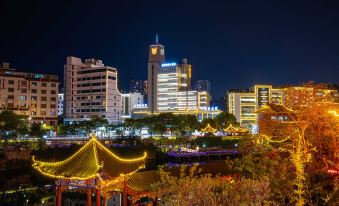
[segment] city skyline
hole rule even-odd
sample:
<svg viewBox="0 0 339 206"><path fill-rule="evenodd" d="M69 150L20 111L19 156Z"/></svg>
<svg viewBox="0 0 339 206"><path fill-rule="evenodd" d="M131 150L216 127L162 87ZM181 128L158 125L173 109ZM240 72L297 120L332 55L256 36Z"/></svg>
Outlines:
<svg viewBox="0 0 339 206"><path fill-rule="evenodd" d="M166 53L170 54L167 59L179 62L181 58L188 58L194 69L193 80L208 79L211 83L211 92L214 97L224 96L227 89L238 88L248 88L251 84L266 83L274 85L297 84L311 80L327 83L332 82L338 84L339 66L339 42L338 38L339 30L337 26L339 19L338 12L339 2L317 2L308 5L307 1L275 3L254 2L243 5L234 2L230 3L221 2L212 4L204 4L188 2L173 2L169 4L157 2L104 2L88 4L81 4L60 2L50 3L38 2L34 4L22 2L22 6L14 10L17 4L5 0L0 4L3 9L0 22L5 30L0 35L0 62L10 62L13 67L26 72L42 73L47 70L52 74L57 74L62 82L64 58L71 55L83 58L95 57L117 68L120 74L120 90L128 90L131 79L147 80L147 61L148 45L155 42L155 34L159 32L159 42L166 47ZM78 15L82 10L88 10L91 15ZM173 16L174 13L184 11L185 15Z"/></svg>

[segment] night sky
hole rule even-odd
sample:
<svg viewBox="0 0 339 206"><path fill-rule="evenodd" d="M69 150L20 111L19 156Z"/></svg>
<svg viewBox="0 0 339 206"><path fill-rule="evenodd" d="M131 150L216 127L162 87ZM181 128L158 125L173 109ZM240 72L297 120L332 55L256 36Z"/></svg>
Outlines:
<svg viewBox="0 0 339 206"><path fill-rule="evenodd" d="M213 97L222 96L227 89L240 88L247 88L256 83L269 83L274 85L299 83L311 80L319 82L328 82L339 83L339 0L303 1L280 1L276 0L268 1L251 0L247 1L160 1L144 1L140 0L132 1L121 0L95 1L88 3L84 1L17 0L0 0L0 62L10 62L13 67L23 71L57 74L62 78L66 56L101 59L107 65L116 67L119 73L120 89L128 90L130 79L147 79L148 45L155 41L155 33L159 33L159 40L165 47L167 61L179 61L183 57L187 57L192 66L193 80L206 79L210 80Z"/></svg>

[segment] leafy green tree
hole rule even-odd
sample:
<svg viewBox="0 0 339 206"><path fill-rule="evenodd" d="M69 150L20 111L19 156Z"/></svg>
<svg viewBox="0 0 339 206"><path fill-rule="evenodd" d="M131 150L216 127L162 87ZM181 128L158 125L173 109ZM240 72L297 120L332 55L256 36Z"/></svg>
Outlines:
<svg viewBox="0 0 339 206"><path fill-rule="evenodd" d="M48 132L54 130L54 127L53 126L49 126L45 124L40 123L36 123L34 121L31 125L30 130L30 134L32 137L36 137L40 138Z"/></svg>
<svg viewBox="0 0 339 206"><path fill-rule="evenodd" d="M78 125L72 124L71 125L59 124L58 127L58 135L73 135L77 134L77 131Z"/></svg>
<svg viewBox="0 0 339 206"><path fill-rule="evenodd" d="M179 175L172 175L168 172L161 170L160 175L161 180L158 183L151 185L156 194L161 200L159 205L166 205L170 206L183 205L209 205L213 206L220 205L230 206L243 205L269 205L269 200L270 190L267 178L256 180L245 178L237 180L233 179L228 180L220 177L214 177L210 175L199 175L195 167L191 167L188 172L185 167L181 167Z"/></svg>
<svg viewBox="0 0 339 206"><path fill-rule="evenodd" d="M194 115L178 115L177 118L176 125L175 127L178 133L182 136L186 133L190 135L196 129L198 129L199 123L197 117Z"/></svg>
<svg viewBox="0 0 339 206"><path fill-rule="evenodd" d="M274 203L277 203L272 205L278 205L282 203L291 203L294 196L293 191L293 173L290 168L291 164L288 153L276 149L269 145L259 145L254 143L250 140L244 140L240 145L238 150L242 157L233 161L234 162L228 161L228 164L231 164L234 168L243 177L252 179L260 181L266 177L269 181L271 191L270 196L270 200Z"/></svg>
<svg viewBox="0 0 339 206"><path fill-rule="evenodd" d="M216 125L218 129L223 129L227 127L231 124L234 125L238 125L237 120L236 122L236 117L232 114L230 114L226 112L223 112L218 115L217 115L215 119Z"/></svg>
<svg viewBox="0 0 339 206"><path fill-rule="evenodd" d="M19 115L16 114L12 111L4 111L0 113L0 131L2 131L0 134L3 138L5 136L9 137L13 137L15 138L17 137L21 134L27 134L28 132L28 120L27 116Z"/></svg>

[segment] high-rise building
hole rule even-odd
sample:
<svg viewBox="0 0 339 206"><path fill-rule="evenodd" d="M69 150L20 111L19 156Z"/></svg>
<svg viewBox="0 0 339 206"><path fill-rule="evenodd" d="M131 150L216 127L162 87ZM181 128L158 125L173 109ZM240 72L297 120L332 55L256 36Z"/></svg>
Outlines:
<svg viewBox="0 0 339 206"><path fill-rule="evenodd" d="M231 90L227 92L228 100L228 112L233 114L236 118L239 123L243 126L252 127L253 131L257 129L258 120L258 116L256 110L260 108L268 103L281 104L282 102L282 90L279 88L273 88L272 85L254 85L253 87L247 90Z"/></svg>
<svg viewBox="0 0 339 206"><path fill-rule="evenodd" d="M57 75L50 75L34 73L29 73L19 72L10 67L9 63L3 63L0 67L0 111L9 110L14 111L15 113L28 116L31 121L37 123L42 122L48 125L57 126L57 101L59 84Z"/></svg>
<svg viewBox="0 0 339 206"><path fill-rule="evenodd" d="M191 80L191 65L187 64L187 59L183 59L181 64L179 65L175 63L163 63L158 73L157 94L157 108L159 112L175 111L186 110L196 110L198 106L198 91L190 90L189 88Z"/></svg>
<svg viewBox="0 0 339 206"><path fill-rule="evenodd" d="M157 111L157 104L158 106L157 99L157 90L158 74L161 67L161 65L165 60L165 53L164 46L158 43L157 37L156 39L156 43L151 45L150 45L149 49L148 70L148 80L147 91L148 105L148 109L152 114Z"/></svg>
<svg viewBox="0 0 339 206"><path fill-rule="evenodd" d="M193 89L200 92L204 91L208 91L206 92L210 93L210 82L207 80L197 80L194 84Z"/></svg>
<svg viewBox="0 0 339 206"><path fill-rule="evenodd" d="M80 58L74 57L67 57L67 61L64 67L64 119L65 123L76 121L88 120L95 117L99 117L107 119L111 123L116 124L120 122L121 118L121 94L118 89L117 83L118 79L117 69L109 66L105 66L101 60L87 59L83 62Z"/></svg>
<svg viewBox="0 0 339 206"><path fill-rule="evenodd" d="M139 93L143 95L145 95L147 92L146 81L142 80L131 80L130 83L130 92L133 93Z"/></svg>
<svg viewBox="0 0 339 206"><path fill-rule="evenodd" d="M257 108L257 100L256 95L255 93L248 90L238 91L234 90L232 91L228 91L228 112L234 115L239 123L243 126L251 127L252 126L256 126L257 124L257 115L255 112Z"/></svg>
<svg viewBox="0 0 339 206"><path fill-rule="evenodd" d="M158 114L164 112L170 112L176 114L187 114L196 115L200 121L205 118L213 118L221 112L217 107L210 108L210 94L206 91L200 91L192 90L191 85L192 70L191 65L187 63L187 59L185 57L180 64L173 62L165 62L165 55L164 46L160 44L156 39L156 44L150 45L149 52L148 69L147 94L148 104L142 104L137 106L133 113L133 116L141 117L145 115L149 115Z"/></svg>

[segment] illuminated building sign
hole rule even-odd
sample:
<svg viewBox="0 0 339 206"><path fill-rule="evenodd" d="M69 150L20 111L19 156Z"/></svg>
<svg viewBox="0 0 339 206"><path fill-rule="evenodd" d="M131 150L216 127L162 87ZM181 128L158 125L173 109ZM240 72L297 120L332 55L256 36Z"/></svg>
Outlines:
<svg viewBox="0 0 339 206"><path fill-rule="evenodd" d="M152 55L158 54L157 53L157 47L153 47L155 48L151 48L151 51Z"/></svg>
<svg viewBox="0 0 339 206"><path fill-rule="evenodd" d="M178 65L174 62L170 62L172 63L164 63L160 65L163 67L169 67Z"/></svg>
<svg viewBox="0 0 339 206"><path fill-rule="evenodd" d="M201 110L213 111L217 111L218 109L218 107L200 107Z"/></svg>
<svg viewBox="0 0 339 206"><path fill-rule="evenodd" d="M149 106L146 104L136 104L136 106L135 104L133 108L146 108Z"/></svg>
<svg viewBox="0 0 339 206"><path fill-rule="evenodd" d="M35 74L35 78L38 79L43 78L45 76L42 74Z"/></svg>

